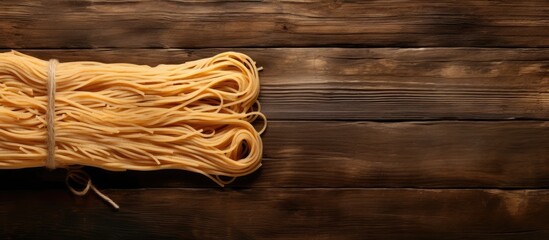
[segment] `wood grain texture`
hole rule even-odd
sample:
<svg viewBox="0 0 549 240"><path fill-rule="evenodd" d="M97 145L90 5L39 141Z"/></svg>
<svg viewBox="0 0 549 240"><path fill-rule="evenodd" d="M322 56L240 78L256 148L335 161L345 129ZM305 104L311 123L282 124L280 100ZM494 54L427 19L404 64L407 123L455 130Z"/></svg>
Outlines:
<svg viewBox="0 0 549 240"><path fill-rule="evenodd" d="M548 120L549 116L549 49L435 48L414 48L410 49L392 48L359 48L355 49L333 48L243 48L245 49L161 50L156 49L142 50L137 49L127 50L99 49L95 50L24 50L23 52L45 59L58 58L62 61L91 60L107 62L127 62L154 65L165 63L178 63L211 56L224 51L234 50L249 54L264 70L260 75L262 85L260 98L264 111L270 119L299 120L421 120L457 119L474 120L521 119Z"/></svg>
<svg viewBox="0 0 549 240"><path fill-rule="evenodd" d="M549 239L549 3L545 0L507 1L469 0L459 1L403 0L381 1L299 0L232 1L130 0L32 1L0 0L0 50L16 49L44 59L57 58L63 61L88 60L145 64L179 63L233 50L247 53L264 69L261 73L261 102L270 122L264 137L264 158L262 168L254 174L240 178L226 188L220 188L200 174L174 170L147 172L111 172L87 167L95 184L120 205L122 210L115 212L95 195L80 197L72 196L64 184L65 170L50 171L42 168L0 171L0 239L400 239Z"/></svg>
<svg viewBox="0 0 549 240"><path fill-rule="evenodd" d="M318 189L300 188L296 189L260 189L219 191L210 189L166 189L120 190L106 192L122 206L120 212L113 212L94 196L82 198L72 196L60 190L40 191L14 191L0 196L0 238L43 238L45 233L50 238L107 239L243 239L415 239L543 239L549 234L549 190L521 190L515 191L481 190L356 189Z"/></svg>
<svg viewBox="0 0 549 240"><path fill-rule="evenodd" d="M232 188L250 188L319 187L332 188L351 187L356 188L369 187L460 188L549 188L549 123L517 121L501 122L415 122L393 123L358 122L278 122L271 122L264 136L264 157L262 169L253 174L239 179L227 187ZM183 187L216 187L215 183L202 176L181 171L134 172L118 173L89 169L95 183L102 188ZM0 181L13 183L0 188L20 189L41 187L50 188L64 188L63 180L65 172L60 170L52 173L45 169L0 170Z"/></svg>
<svg viewBox="0 0 549 240"><path fill-rule="evenodd" d="M442 47L464 46L549 47L549 6L545 0L501 1L496 2L480 0L451 1L401 0L388 2L384 1L343 1L335 0L313 1L180 1L128 0L122 1L100 0L68 1L29 1L9 0L0 2L0 48L94 48L98 47L133 48L163 48L178 47L183 48L222 47L293 46L371 46Z"/></svg>

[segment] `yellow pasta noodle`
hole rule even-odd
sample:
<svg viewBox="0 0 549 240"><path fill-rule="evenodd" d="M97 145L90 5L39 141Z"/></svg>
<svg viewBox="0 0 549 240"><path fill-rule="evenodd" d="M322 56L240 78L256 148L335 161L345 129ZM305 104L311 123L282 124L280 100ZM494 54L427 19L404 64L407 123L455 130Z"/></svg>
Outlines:
<svg viewBox="0 0 549 240"><path fill-rule="evenodd" d="M237 177L251 173L261 166L262 144L260 136L264 129L255 129L251 122L260 116L266 125L265 116L261 113L257 100L259 93L258 69L252 59L242 53L227 52L208 58L177 64L152 66L121 63L111 64L95 62L61 62L56 65L54 76L56 86L55 93L55 166L67 168L74 165L89 166L115 171L133 170L146 171L164 169L179 169L195 172L207 176L220 185L230 183L219 176ZM0 169L13 169L45 166L48 153L46 141L48 98L47 94L48 62L15 51L0 53Z"/></svg>

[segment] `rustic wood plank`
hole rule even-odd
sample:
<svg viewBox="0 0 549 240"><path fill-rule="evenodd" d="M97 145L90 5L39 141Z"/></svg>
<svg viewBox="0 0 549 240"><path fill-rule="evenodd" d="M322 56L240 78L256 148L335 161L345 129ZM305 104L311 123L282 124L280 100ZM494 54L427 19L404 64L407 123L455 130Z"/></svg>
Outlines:
<svg viewBox="0 0 549 240"><path fill-rule="evenodd" d="M331 48L291 48L269 49L246 48L236 50L251 55L264 69L261 74L262 87L261 102L269 119L301 119L390 120L463 119L534 119L549 120L549 49L433 48L417 48L411 49L389 48L376 49L368 48L351 49ZM55 57L63 61L92 60L107 62L126 62L155 65L162 63L179 63L198 58L208 57L220 52L235 49L167 50L122 50L101 49L97 50L26 50L22 51L45 59Z"/></svg>
<svg viewBox="0 0 549 240"><path fill-rule="evenodd" d="M229 188L310 187L382 187L459 188L463 187L482 188L549 188L549 122L510 121L506 122L415 122L393 123L358 122L270 122L264 137L264 157L263 166L257 173L237 179ZM135 172L119 173L89 169L95 183L102 188L183 187L216 187L214 183L205 177L181 171ZM52 173L44 169L0 170L0 182L11 183L0 185L4 189L47 188L64 188L64 171L58 170Z"/></svg>
<svg viewBox="0 0 549 240"><path fill-rule="evenodd" d="M276 46L396 46L418 47L465 46L549 47L549 4L544 0L511 1L495 2L482 0L450 1L400 0L388 2L382 1L242 1L173 1L135 0L117 1L105 0L65 1L29 1L9 0L0 2L0 48L94 48L98 47L135 48L164 48L175 47L188 48L211 47Z"/></svg>
<svg viewBox="0 0 549 240"><path fill-rule="evenodd" d="M52 238L99 239L103 238L144 239L213 239L362 239L366 238L399 239L545 239L549 236L549 190L523 190L511 191L489 190L431 190L409 189L301 189L253 189L247 190L177 189L113 190L106 193L121 204L120 212L113 212L95 196L80 198L60 190L14 191L0 196L0 237L5 238L43 238L45 233Z"/></svg>

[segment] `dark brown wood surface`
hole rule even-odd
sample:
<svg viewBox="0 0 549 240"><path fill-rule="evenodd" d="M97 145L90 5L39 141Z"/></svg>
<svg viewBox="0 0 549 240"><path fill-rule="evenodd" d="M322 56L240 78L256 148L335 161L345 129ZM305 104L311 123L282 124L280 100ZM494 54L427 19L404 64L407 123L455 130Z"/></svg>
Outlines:
<svg viewBox="0 0 549 240"><path fill-rule="evenodd" d="M35 1L7 0L0 1L0 15L2 19L0 26L0 48L84 48L107 47L136 48L152 47L157 48L177 48L279 46L283 47L294 46L436 46L440 47L471 46L549 47L548 7L546 0L502 1L471 0L455 1L398 0L394 1L343 1L339 0L275 1L241 1L219 0L207 1L129 0Z"/></svg>
<svg viewBox="0 0 549 240"><path fill-rule="evenodd" d="M76 235L79 239L119 239L213 239L362 239L366 238L385 239L544 239L549 233L547 222L549 199L549 190L497 190L465 189L443 190L421 189L370 189L278 188L265 189L224 190L210 189L145 189L106 191L114 200L125 203L119 212L113 213L103 202L91 196L80 199L60 190L11 191L9 195L0 195L1 213L11 218L0 218L0 226L4 227L3 232L14 238L33 238L42 239L47 232L47 238L63 238ZM42 208L38 203L49 206Z"/></svg>
<svg viewBox="0 0 549 240"><path fill-rule="evenodd" d="M95 196L75 197L64 187L65 170L28 169L0 171L0 239L446 239L549 239L549 47L549 2L540 0L516 1L338 1L160 1L144 0L22 1L0 1L0 48L6 51L13 49L45 59L56 58L62 61L87 60L144 64L180 63L231 50L248 54L264 69L261 73L261 102L270 123L264 136L264 155L262 169L222 189L201 175L175 170L151 172L113 172L87 168L97 186L121 205L121 211L115 211Z"/></svg>

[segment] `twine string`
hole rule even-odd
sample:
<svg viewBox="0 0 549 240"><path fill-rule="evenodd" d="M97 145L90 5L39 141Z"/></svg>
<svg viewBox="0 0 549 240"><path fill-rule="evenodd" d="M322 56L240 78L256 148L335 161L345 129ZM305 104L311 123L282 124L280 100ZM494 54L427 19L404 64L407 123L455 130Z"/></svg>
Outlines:
<svg viewBox="0 0 549 240"><path fill-rule="evenodd" d="M56 168L55 157L55 149L56 145L55 138L55 104L56 82L55 78L56 72L56 67L59 61L55 59L50 59L48 65L47 74L47 111L46 115L47 125L47 137L46 141L47 149L46 168L50 169L52 170Z"/></svg>
<svg viewBox="0 0 549 240"><path fill-rule="evenodd" d="M66 177L66 184L70 191L75 195L79 196L83 196L88 193L90 189L94 192L105 201L111 205L114 209L119 209L119 205L114 202L111 198L101 192L93 185L90 177L84 170L80 169L70 169ZM82 190L77 190L71 185L71 181L72 182L79 184L83 186Z"/></svg>
<svg viewBox="0 0 549 240"><path fill-rule="evenodd" d="M46 115L47 127L47 139L46 137L47 153L45 167L52 170L56 168L55 155L56 146L55 133L55 115L56 75L56 68L59 63L57 59L50 59L48 63L47 74L47 111ZM114 208L119 210L119 205L107 196L98 190L92 183L90 176L83 170L79 168L69 168L65 181L67 186L72 193L78 196L83 196L87 194L91 188L99 197L100 197ZM72 182L85 186L81 190L77 190L70 183L72 179Z"/></svg>

